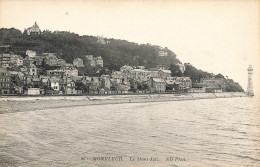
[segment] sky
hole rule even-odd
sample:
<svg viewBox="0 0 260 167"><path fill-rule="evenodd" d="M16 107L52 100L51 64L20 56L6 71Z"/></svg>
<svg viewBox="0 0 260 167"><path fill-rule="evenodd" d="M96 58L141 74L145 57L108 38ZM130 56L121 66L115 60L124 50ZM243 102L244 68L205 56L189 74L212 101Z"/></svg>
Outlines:
<svg viewBox="0 0 260 167"><path fill-rule="evenodd" d="M259 51L259 41L260 37L259 32L259 11L260 7L259 0L183 0L163 0L159 1L151 0L96 0L67 0L63 1L53 0L0 0L0 27L9 28L13 27L22 31L37 22L41 30L47 29L51 31L68 31L83 35L102 35L107 38L123 39L132 42L156 45L167 47L171 50L176 53L178 59L183 63L190 63L199 69L216 74L220 73L231 78L238 83L246 90L247 86L247 69L249 65L253 65L254 71L254 89L258 91L260 78L259 65L260 60Z"/></svg>

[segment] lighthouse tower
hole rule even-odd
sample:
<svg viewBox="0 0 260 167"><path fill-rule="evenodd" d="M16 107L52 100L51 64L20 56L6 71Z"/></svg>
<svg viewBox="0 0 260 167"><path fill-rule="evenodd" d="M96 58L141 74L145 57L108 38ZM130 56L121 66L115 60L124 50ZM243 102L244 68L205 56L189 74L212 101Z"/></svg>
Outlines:
<svg viewBox="0 0 260 167"><path fill-rule="evenodd" d="M248 69L248 81L247 94L253 96L254 95L253 88L253 69L251 65L250 65Z"/></svg>

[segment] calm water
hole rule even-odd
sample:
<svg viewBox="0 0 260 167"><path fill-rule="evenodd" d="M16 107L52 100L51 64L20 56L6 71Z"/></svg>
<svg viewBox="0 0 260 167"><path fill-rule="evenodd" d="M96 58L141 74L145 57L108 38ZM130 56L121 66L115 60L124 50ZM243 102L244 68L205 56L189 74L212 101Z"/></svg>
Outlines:
<svg viewBox="0 0 260 167"><path fill-rule="evenodd" d="M76 107L33 111L4 114L0 114L0 166L105 166L208 166L260 166L260 129L259 124L260 118L258 101L254 98L245 98L208 99L202 100L196 100L138 104L119 104ZM100 161L101 159L94 160L95 157L116 157L116 158L105 161ZM150 161L151 157L159 161Z"/></svg>

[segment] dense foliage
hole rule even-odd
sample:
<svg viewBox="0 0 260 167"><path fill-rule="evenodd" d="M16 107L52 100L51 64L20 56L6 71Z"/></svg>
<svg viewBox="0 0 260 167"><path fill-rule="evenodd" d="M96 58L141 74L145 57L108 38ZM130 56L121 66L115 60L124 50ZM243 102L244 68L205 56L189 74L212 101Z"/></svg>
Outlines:
<svg viewBox="0 0 260 167"><path fill-rule="evenodd" d="M170 63L177 63L181 62L176 58L176 54L167 48L163 48L163 51L167 52L168 56L162 57L158 56L158 51L162 49L158 46L154 46L149 44L139 44L123 40L111 39L104 38L105 44L101 44L97 42L99 38L92 36L80 36L77 34L61 31L63 32L58 31L52 32L46 30L41 33L41 35L35 35L29 36L14 28L10 29L5 29L1 28L0 31L1 40L0 38L0 44L8 44L12 45L12 50L21 54L28 49L34 50L38 53L49 52L53 52L58 53L60 57L70 63L76 58L82 58L85 63L86 61L86 55L102 56L104 63L104 67L107 67L111 70L118 70L122 66L126 64L134 66L144 66L147 68L155 67L157 65L163 65L169 67Z"/></svg>

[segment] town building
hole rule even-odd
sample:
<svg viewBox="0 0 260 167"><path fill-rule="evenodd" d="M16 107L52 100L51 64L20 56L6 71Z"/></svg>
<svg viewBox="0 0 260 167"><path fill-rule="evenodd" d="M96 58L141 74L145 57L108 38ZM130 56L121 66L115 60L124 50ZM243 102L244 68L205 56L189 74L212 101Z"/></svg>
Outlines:
<svg viewBox="0 0 260 167"><path fill-rule="evenodd" d="M9 55L12 56L10 58L10 62L11 66L15 66L18 67L23 65L23 58L21 56L14 54Z"/></svg>
<svg viewBox="0 0 260 167"><path fill-rule="evenodd" d="M102 77L101 80L101 87L106 91L110 90L111 86L111 82L109 77Z"/></svg>
<svg viewBox="0 0 260 167"><path fill-rule="evenodd" d="M149 71L145 69L135 69L131 71L131 76L129 77L135 80L140 82L147 81L149 76Z"/></svg>
<svg viewBox="0 0 260 167"><path fill-rule="evenodd" d="M26 29L25 30L26 34L29 35L33 35L38 34L36 35L41 34L41 31L39 27L35 21L35 24L33 26Z"/></svg>
<svg viewBox="0 0 260 167"><path fill-rule="evenodd" d="M36 66L34 64L30 64L32 65L28 66L27 70L28 68L28 74L33 76L37 76L38 75L38 71Z"/></svg>
<svg viewBox="0 0 260 167"><path fill-rule="evenodd" d="M61 67L66 65L67 64L65 60L64 59L60 59L58 58L56 53L43 53L43 58L44 56L43 60L44 64L51 66L57 66Z"/></svg>
<svg viewBox="0 0 260 167"><path fill-rule="evenodd" d="M160 78L155 78L151 77L151 79L150 77L147 83L148 86L150 91L156 93L161 93L166 91L166 84L168 83L164 82L166 81Z"/></svg>
<svg viewBox="0 0 260 167"><path fill-rule="evenodd" d="M35 60L34 59L34 58L29 57L25 57L23 60L23 64L24 66L28 66L33 65Z"/></svg>
<svg viewBox="0 0 260 167"><path fill-rule="evenodd" d="M164 79L168 79L166 78L171 77L171 71L169 70L159 70L158 72L159 78Z"/></svg>
<svg viewBox="0 0 260 167"><path fill-rule="evenodd" d="M54 69L56 70L47 70L47 76L52 77L57 77L61 78L61 77L65 76L65 71L63 71L59 69Z"/></svg>
<svg viewBox="0 0 260 167"><path fill-rule="evenodd" d="M48 76L40 75L39 77L42 83L43 87L46 86L48 87L49 83L50 76Z"/></svg>
<svg viewBox="0 0 260 167"><path fill-rule="evenodd" d="M3 94L8 94L10 93L11 83L11 76L9 72L6 68L0 68L0 93Z"/></svg>
<svg viewBox="0 0 260 167"><path fill-rule="evenodd" d="M192 82L190 78L188 77L176 77L175 79L177 84L178 82L179 84L179 90L183 92L190 92L190 91L192 87Z"/></svg>
<svg viewBox="0 0 260 167"><path fill-rule="evenodd" d="M225 87L225 83L224 78L203 78L199 81L203 84L203 88L205 89L205 92L209 93L213 92L211 93L218 92L222 92L222 91Z"/></svg>
<svg viewBox="0 0 260 167"><path fill-rule="evenodd" d="M48 84L49 82L49 87L52 88L57 94L60 90L60 79L55 77L51 77L50 79L49 77L49 81Z"/></svg>
<svg viewBox="0 0 260 167"><path fill-rule="evenodd" d="M10 67L11 59L11 54L9 53L4 53L0 54L0 68L5 68Z"/></svg>
<svg viewBox="0 0 260 167"><path fill-rule="evenodd" d="M78 77L78 69L72 66L73 67L69 66L70 67L64 67L64 66L59 69L64 72L64 76L66 76L69 77L67 76L72 77Z"/></svg>
<svg viewBox="0 0 260 167"><path fill-rule="evenodd" d="M30 50L26 50L26 56L30 57L31 58L35 58L37 54L36 53L35 51Z"/></svg>
<svg viewBox="0 0 260 167"><path fill-rule="evenodd" d="M41 88L29 88L25 90L24 93L24 94L29 95L40 95L41 94L40 89Z"/></svg>
<svg viewBox="0 0 260 167"><path fill-rule="evenodd" d="M73 60L73 65L76 67L84 67L83 60L81 58L77 58Z"/></svg>
<svg viewBox="0 0 260 167"><path fill-rule="evenodd" d="M95 58L96 63L96 67L97 66L103 67L103 58L100 56L99 56Z"/></svg>
<svg viewBox="0 0 260 167"><path fill-rule="evenodd" d="M86 59L87 59L89 65L93 67L94 67L98 66L103 67L103 58L100 56L95 57L92 55L86 55Z"/></svg>
<svg viewBox="0 0 260 167"><path fill-rule="evenodd" d="M65 94L77 94L77 92L75 82L73 79L67 78L64 80L64 87L63 85L64 93Z"/></svg>
<svg viewBox="0 0 260 167"><path fill-rule="evenodd" d="M44 57L40 56L36 56L34 59L35 65L38 66L42 66Z"/></svg>

